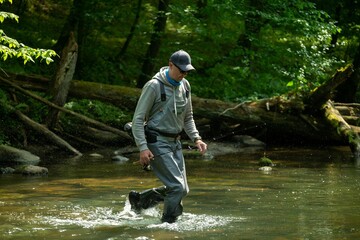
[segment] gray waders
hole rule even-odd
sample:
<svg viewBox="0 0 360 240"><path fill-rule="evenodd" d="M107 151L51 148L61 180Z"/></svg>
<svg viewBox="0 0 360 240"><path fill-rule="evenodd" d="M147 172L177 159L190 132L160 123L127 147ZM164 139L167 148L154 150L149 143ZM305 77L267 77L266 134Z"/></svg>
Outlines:
<svg viewBox="0 0 360 240"><path fill-rule="evenodd" d="M165 137L157 134L156 139L158 141L151 143L148 142L148 147L154 155L154 159L151 163L151 167L154 173L166 187L166 193L164 199L164 207L163 211L162 222L172 223L176 221L177 217L181 215L183 211L182 203L182 199L186 196L189 191L186 175L185 162L183 156L181 143L179 138Z"/></svg>
<svg viewBox="0 0 360 240"><path fill-rule="evenodd" d="M148 129L146 132L149 150L154 154L154 160L151 161L151 168L155 174L164 185L165 187L150 189L140 193L133 191L129 193L129 200L132 206L135 211L140 211L143 209L154 206L160 202L164 201L164 209L161 221L171 223L176 221L177 217L181 215L183 211L182 202L183 197L185 197L189 191L186 175L185 163L182 152L181 142L179 137L167 137Z"/></svg>

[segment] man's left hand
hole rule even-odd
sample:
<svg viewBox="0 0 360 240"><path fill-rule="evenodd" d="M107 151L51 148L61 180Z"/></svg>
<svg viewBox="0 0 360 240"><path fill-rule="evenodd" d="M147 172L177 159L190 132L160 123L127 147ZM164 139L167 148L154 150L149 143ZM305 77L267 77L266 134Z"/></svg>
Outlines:
<svg viewBox="0 0 360 240"><path fill-rule="evenodd" d="M195 143L201 154L205 154L205 153L207 150L207 144L205 143L201 140L197 140Z"/></svg>

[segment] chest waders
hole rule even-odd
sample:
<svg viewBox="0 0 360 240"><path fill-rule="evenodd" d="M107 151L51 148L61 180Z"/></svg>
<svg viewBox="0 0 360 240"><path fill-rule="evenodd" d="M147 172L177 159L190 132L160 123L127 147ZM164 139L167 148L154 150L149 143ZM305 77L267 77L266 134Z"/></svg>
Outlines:
<svg viewBox="0 0 360 240"><path fill-rule="evenodd" d="M157 176L166 186L146 190L142 192L132 191L129 194L129 200L132 208L135 212L140 213L142 209L145 209L156 206L159 202L164 202L164 212L162 218L162 222L166 222L171 223L175 222L177 217L181 215L183 211L181 200L189 191L186 177L185 166L178 134L175 136L169 136L165 133L149 130L145 131L149 149L153 152L155 159L151 162L152 168ZM166 102L166 96L164 83L157 79L160 84L160 97L162 102ZM186 82L184 85L186 99L189 97L189 87ZM173 149L171 150L164 150L164 145L166 149ZM179 177L182 181L178 181Z"/></svg>

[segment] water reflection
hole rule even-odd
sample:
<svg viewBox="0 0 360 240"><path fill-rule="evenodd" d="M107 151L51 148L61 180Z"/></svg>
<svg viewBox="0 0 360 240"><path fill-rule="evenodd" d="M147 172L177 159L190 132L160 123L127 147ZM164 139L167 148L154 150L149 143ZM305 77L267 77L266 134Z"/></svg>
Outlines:
<svg viewBox="0 0 360 240"><path fill-rule="evenodd" d="M140 167L131 163L117 164L104 154L104 158L93 158L86 156L75 159L62 159L55 162L44 162L50 173L49 177L24 177L16 175L1 175L0 202L0 239L7 239L103 239L273 239L358 239L360 235L359 215L360 211L360 182L359 177L360 171L347 148L329 149L273 149L266 153L276 165L270 173L265 174L258 170L257 162L264 152L218 157L211 159L187 159L187 165L191 192L184 201L185 213L176 224L160 223L161 206L147 210L139 215L131 211L127 197L128 192L132 189L140 190L159 184L151 172L143 172Z"/></svg>

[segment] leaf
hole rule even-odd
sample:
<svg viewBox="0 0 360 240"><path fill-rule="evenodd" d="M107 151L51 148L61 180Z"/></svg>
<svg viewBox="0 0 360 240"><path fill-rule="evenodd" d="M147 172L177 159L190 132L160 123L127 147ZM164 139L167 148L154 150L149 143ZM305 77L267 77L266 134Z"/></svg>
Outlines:
<svg viewBox="0 0 360 240"><path fill-rule="evenodd" d="M48 65L54 61L54 60L49 57L47 57L46 60L46 62Z"/></svg>

